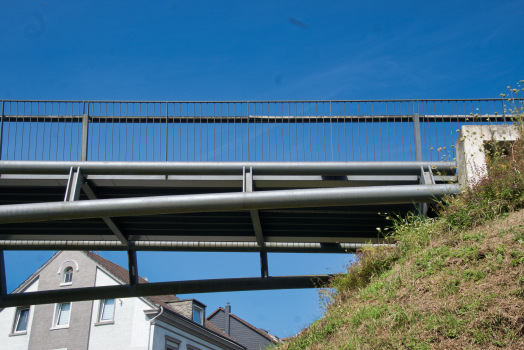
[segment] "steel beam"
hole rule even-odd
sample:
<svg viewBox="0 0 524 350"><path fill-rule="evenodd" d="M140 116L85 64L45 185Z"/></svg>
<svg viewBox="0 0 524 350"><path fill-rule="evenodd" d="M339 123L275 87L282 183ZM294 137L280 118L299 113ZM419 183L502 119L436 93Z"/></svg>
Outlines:
<svg viewBox="0 0 524 350"><path fill-rule="evenodd" d="M258 210L254 209L250 210L250 214L257 242L259 246L264 247L264 238L260 221ZM253 170L251 167L248 172L247 169L244 169L244 181L243 192L254 192L253 174Z"/></svg>
<svg viewBox="0 0 524 350"><path fill-rule="evenodd" d="M427 203L446 195L451 195L460 193L459 185L406 185L404 186L384 186L353 188L310 189L269 191L246 193L229 193L128 198L94 200L90 201L58 202L5 205L0 206L0 223L13 223L93 218L184 213L235 211L258 209L269 209L365 205Z"/></svg>
<svg viewBox="0 0 524 350"><path fill-rule="evenodd" d="M419 175L420 167L435 166L439 172L453 174L457 162L428 162L418 161L412 162L390 161L348 162L128 162L120 161L110 162L90 161L86 162L78 161L0 161L0 174L68 174L71 167L77 168L82 167L84 175L218 175L242 175L243 168L252 168L257 175L320 175L331 176L354 175Z"/></svg>
<svg viewBox="0 0 524 350"><path fill-rule="evenodd" d="M0 300L5 296L7 295L7 287L6 278L5 265L4 254L3 250L0 250Z"/></svg>
<svg viewBox="0 0 524 350"><path fill-rule="evenodd" d="M128 243L127 239L125 237L121 231L118 227L113 221L110 217L102 217L103 220L110 229L120 241L122 244L127 245ZM84 182L82 185L82 188L84 192L90 200L96 200L98 199L88 183Z"/></svg>
<svg viewBox="0 0 524 350"><path fill-rule="evenodd" d="M179 241L129 241L127 245L117 241L66 241L14 240L0 240L0 249L7 250L67 250L71 251L82 250L107 251L125 251L129 250L144 251L184 251L207 252L259 252L263 249L255 242L213 242ZM373 244L355 243L320 243L276 242L266 242L264 249L267 252L282 253L353 253L358 249L368 246L378 246L395 247L395 244L381 244L377 245Z"/></svg>
<svg viewBox="0 0 524 350"><path fill-rule="evenodd" d="M81 170L81 168L76 168L71 167L65 194L64 201L78 201L80 197L80 193L82 184L84 180Z"/></svg>
<svg viewBox="0 0 524 350"><path fill-rule="evenodd" d="M268 261L267 250L266 252L265 250L260 252L260 256L261 274L261 278L267 278L269 277L268 268Z"/></svg>
<svg viewBox="0 0 524 350"><path fill-rule="evenodd" d="M135 250L128 250L128 264L129 270L128 268L129 276L129 282L130 286L134 286L139 284L139 278L137 266L137 255Z"/></svg>
<svg viewBox="0 0 524 350"><path fill-rule="evenodd" d="M21 293L5 295L0 300L0 308L45 304L64 302L110 299L164 295L169 295L242 291L267 290L312 288L323 287L333 275L307 275L305 276L283 276L264 278L244 278L197 280L169 282L143 283L132 286L126 285L78 288Z"/></svg>

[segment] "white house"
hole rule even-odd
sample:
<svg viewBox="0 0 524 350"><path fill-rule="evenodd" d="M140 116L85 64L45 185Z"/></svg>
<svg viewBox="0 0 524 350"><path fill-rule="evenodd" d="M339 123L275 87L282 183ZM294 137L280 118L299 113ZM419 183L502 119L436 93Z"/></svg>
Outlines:
<svg viewBox="0 0 524 350"><path fill-rule="evenodd" d="M0 349L61 350L84 350L131 349L135 350L218 349L245 350L246 348L205 319L206 306L194 299L182 300L173 295L142 297L73 302L0 309ZM122 267L107 260L92 252L62 251L57 253L12 293L20 293L49 290L127 284L129 280L128 271ZM140 279L140 283L148 283L145 279Z"/></svg>

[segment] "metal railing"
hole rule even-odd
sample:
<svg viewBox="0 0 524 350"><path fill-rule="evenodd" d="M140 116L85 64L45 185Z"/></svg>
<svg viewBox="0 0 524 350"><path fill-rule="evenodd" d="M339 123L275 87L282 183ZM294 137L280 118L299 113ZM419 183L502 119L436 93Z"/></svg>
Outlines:
<svg viewBox="0 0 524 350"><path fill-rule="evenodd" d="M457 156L454 147L461 125L491 125L512 123L512 115L505 111L507 99L472 99L468 100L394 100L360 101L214 101L162 102L140 101L31 101L1 100L0 141L0 160L82 160L105 161L326 161L400 161L423 160L429 161L452 160Z"/></svg>

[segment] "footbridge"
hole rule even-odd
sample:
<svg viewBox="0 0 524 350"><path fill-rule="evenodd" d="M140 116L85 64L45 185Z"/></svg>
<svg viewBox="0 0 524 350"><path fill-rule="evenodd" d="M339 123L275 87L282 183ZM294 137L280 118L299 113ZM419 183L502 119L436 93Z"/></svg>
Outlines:
<svg viewBox="0 0 524 350"><path fill-rule="evenodd" d="M71 301L169 294L317 287L328 281L329 275L293 276L269 276L267 252L304 253L336 253L353 252L366 244L388 244L384 232L388 224L385 213L404 215L414 210L425 216L430 201L459 192L456 182L456 145L459 129L465 124L491 125L511 123L511 115L505 114L504 99L476 100L298 101L191 101L187 102L115 101L1 101L0 142L0 307ZM3 250L119 250L128 252L130 285L15 294L6 294ZM137 251L190 251L259 252L261 277L138 284Z"/></svg>

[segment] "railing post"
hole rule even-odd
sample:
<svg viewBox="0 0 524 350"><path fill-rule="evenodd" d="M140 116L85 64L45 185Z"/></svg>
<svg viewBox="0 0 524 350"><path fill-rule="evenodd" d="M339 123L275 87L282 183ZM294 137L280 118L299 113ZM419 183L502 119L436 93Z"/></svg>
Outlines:
<svg viewBox="0 0 524 350"><path fill-rule="evenodd" d="M3 133L3 126L4 108L4 102L2 99L0 110L1 108L0 115L0 158L1 160L2 151L2 147L3 137L2 139Z"/></svg>
<svg viewBox="0 0 524 350"><path fill-rule="evenodd" d="M85 101L84 104L83 109L82 128L81 150L81 161L87 161L88 138L89 116L89 102L87 106L87 112L86 110Z"/></svg>
<svg viewBox="0 0 524 350"><path fill-rule="evenodd" d="M415 149L416 161L422 161L421 137L420 130L420 125L419 114L414 112L413 116L414 134L415 145Z"/></svg>

